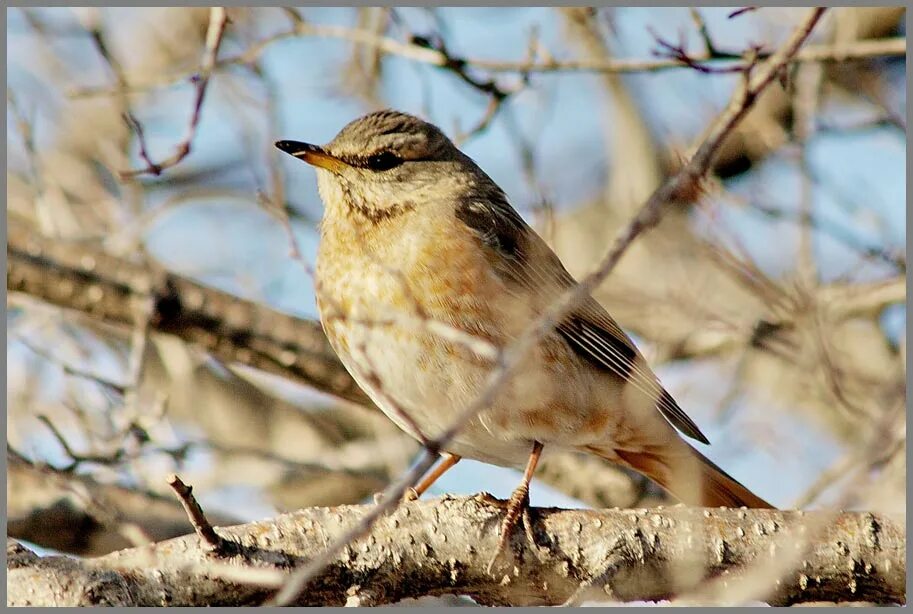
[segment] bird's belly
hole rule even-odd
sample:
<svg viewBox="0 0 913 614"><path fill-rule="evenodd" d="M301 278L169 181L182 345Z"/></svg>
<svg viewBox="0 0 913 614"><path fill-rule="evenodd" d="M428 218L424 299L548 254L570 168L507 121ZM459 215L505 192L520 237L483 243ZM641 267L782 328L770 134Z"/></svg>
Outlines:
<svg viewBox="0 0 913 614"><path fill-rule="evenodd" d="M327 333L343 363L359 384L390 419L415 438L428 440L438 438L486 391L494 364L457 343L443 340L435 335L398 326L366 327L352 323L326 322ZM556 350L547 344L538 347L500 388L492 403L482 408L444 449L461 456L500 465L518 467L525 463L534 440L551 447L576 448L605 440L617 426L613 414L604 403L593 403L600 397L609 401L611 389L593 390L592 375L569 356L555 356Z"/></svg>
<svg viewBox="0 0 913 614"><path fill-rule="evenodd" d="M497 349L506 347L532 324L538 315L527 296L516 296L490 268L472 257L467 245L446 246L443 237L440 245L427 251L433 258L392 260L376 249L369 258L352 251L344 258L327 258L318 253L318 303L325 332L347 370L378 406L401 428L417 439L436 439L484 392L495 363L479 355L465 343L426 328L430 320ZM617 390L580 360L558 335L551 335L534 349L501 387L496 397L472 418L445 449L461 456L507 466L523 466L534 440L549 446L574 448L604 441L618 427ZM326 240L320 250L329 249Z"/></svg>
<svg viewBox="0 0 913 614"><path fill-rule="evenodd" d="M488 369L481 358L470 359L457 357L460 351L427 334L403 329L399 327L365 328L343 324L327 326L328 335L347 370L384 413L402 429L420 441L437 438L452 425L462 411L472 403L483 388ZM459 455L495 463L513 465L517 459L522 459L529 451L504 433L494 434L480 423L481 415L470 422L445 449Z"/></svg>

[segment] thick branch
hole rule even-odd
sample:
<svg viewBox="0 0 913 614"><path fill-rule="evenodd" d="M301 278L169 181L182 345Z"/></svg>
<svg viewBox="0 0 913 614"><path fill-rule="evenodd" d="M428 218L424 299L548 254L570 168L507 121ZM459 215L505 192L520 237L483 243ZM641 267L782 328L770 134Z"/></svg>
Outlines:
<svg viewBox="0 0 913 614"><path fill-rule="evenodd" d="M325 338L319 323L296 318L162 270L150 270L109 255L91 245L42 237L15 219L8 219L7 286L9 292L22 292L58 306L79 311L112 324L133 325L135 317L134 302L152 294L155 308L149 324L152 330L173 335L202 347L225 363L237 362L307 383L317 389L351 401L366 404L371 403L344 369Z"/></svg>
<svg viewBox="0 0 913 614"><path fill-rule="evenodd" d="M864 513L809 513L766 510L710 510L680 507L652 510L532 510L532 522L539 549L535 552L519 534L514 540L515 569L507 576L491 577L484 571L497 543L501 509L484 496L408 503L379 521L367 535L351 545L315 578L297 600L299 605L341 605L354 596L373 604L391 603L407 597L453 593L468 594L483 604L559 604L573 595L589 600L655 600L690 591L724 572L727 586L739 585L739 568L754 569L762 562L786 565L755 588L772 603L785 604L814 601L869 601L879 603L905 603L905 543L903 529L886 517ZM8 546L9 605L242 605L262 603L280 585L290 567L311 559L360 520L370 506L346 506L335 508L311 508L266 521L219 529L221 535L241 545L233 555L220 557L207 554L195 534L90 560L76 560L59 557L38 558L14 543Z"/></svg>

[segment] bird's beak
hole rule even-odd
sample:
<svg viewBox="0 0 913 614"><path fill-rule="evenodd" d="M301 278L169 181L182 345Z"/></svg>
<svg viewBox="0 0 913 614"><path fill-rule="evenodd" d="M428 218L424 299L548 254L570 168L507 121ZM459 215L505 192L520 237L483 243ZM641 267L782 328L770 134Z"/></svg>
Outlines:
<svg viewBox="0 0 913 614"><path fill-rule="evenodd" d="M286 140L282 140L275 143L276 147L286 153L304 161L309 164L325 169L338 174L342 172L348 165L338 158L330 154L318 146L302 142Z"/></svg>

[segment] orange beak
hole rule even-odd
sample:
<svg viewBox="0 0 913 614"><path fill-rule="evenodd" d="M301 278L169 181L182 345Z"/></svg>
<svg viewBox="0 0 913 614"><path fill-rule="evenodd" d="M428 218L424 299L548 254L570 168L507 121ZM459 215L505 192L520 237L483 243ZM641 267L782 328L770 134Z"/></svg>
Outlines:
<svg viewBox="0 0 913 614"><path fill-rule="evenodd" d="M342 172L348 165L340 159L333 156L320 147L315 145L296 141L282 140L275 143L276 147L286 153L304 161L311 165L325 169L338 174Z"/></svg>

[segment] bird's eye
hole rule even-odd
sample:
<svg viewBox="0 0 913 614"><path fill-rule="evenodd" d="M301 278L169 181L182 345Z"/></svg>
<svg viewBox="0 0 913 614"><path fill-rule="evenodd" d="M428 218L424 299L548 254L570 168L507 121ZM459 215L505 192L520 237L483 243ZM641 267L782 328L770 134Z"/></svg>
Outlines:
<svg viewBox="0 0 913 614"><path fill-rule="evenodd" d="M373 155L368 158L367 163L368 168L374 171L383 171L391 169L403 163L403 160L395 154L389 151L384 151Z"/></svg>

